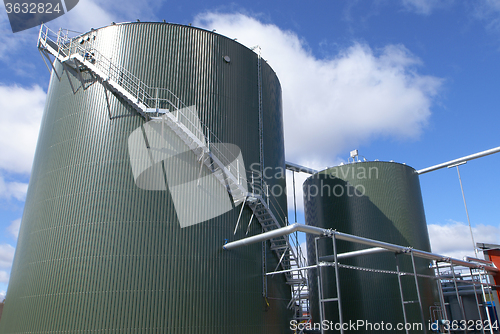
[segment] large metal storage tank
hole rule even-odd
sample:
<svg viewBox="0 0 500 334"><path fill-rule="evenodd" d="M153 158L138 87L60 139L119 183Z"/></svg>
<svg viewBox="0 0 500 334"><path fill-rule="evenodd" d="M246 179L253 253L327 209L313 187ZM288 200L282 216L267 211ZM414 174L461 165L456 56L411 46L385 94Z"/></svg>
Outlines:
<svg viewBox="0 0 500 334"><path fill-rule="evenodd" d="M146 121L121 98L109 92L82 68L82 81L56 61L54 65L61 79L52 74L3 315L0 325L0 333L112 332L117 333L286 333L291 315L286 308L291 291L282 277L268 278L267 301L263 296L262 263L262 246L258 244L230 252L222 251L223 242L243 238L252 211L247 207L243 210L241 228L233 235L240 206L212 219L181 229L169 190L143 190L135 184L129 153L128 140L133 131L144 128ZM127 23L114 25L87 32L81 39L82 44L92 41L98 50L115 63L127 69L149 86L169 88L188 106L196 106L199 119L211 129L221 141L239 146L247 168L260 161L259 124L263 125L262 144L265 167L285 168L280 84L274 71L263 61L261 65L262 119L259 123L259 96L258 55L241 44L218 34L193 27L163 23ZM285 188L285 179L266 179L270 185ZM248 235L261 233L260 225L254 222ZM266 255L269 267L278 263L273 254ZM276 200L285 208L286 196L284 191ZM202 203L186 197L194 208ZM165 168L179 168L166 162ZM186 171L178 169L179 177Z"/></svg>
<svg viewBox="0 0 500 334"><path fill-rule="evenodd" d="M330 168L313 175L306 180L303 186L304 194L306 224L363 237L414 248L430 252L430 246L418 176L415 170L407 165L389 162L357 162ZM340 268L340 280L343 321L348 323L360 320L374 324L389 323L394 326L404 322L399 288L397 276L392 274ZM384 252L340 260L341 264L396 272L395 253ZM320 323L317 270L308 270L311 311L313 322ZM434 283L431 279L419 278L419 286L423 302L423 308L426 324L429 317L429 307L434 305ZM324 269L322 277L325 289L322 298L336 297L335 273L333 267ZM402 276L403 293L405 301L417 301L415 282L413 276ZM406 304L407 322L412 323L422 322L418 303ZM343 253L368 248L368 246L337 240L337 252ZM338 303L328 301L325 305L325 320L338 322ZM308 265L316 263L316 250L313 236L308 236L307 241ZM432 275L432 271L428 268L429 261L423 259L415 258L418 274ZM333 254L331 239L319 241L319 256ZM406 255L398 255L401 271L412 272L411 257ZM366 329L361 332L372 332Z"/></svg>

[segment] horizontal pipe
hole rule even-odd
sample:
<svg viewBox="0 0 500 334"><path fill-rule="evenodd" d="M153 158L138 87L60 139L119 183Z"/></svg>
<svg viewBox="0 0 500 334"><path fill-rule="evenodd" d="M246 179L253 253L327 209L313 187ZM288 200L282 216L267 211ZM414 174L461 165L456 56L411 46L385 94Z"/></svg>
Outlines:
<svg viewBox="0 0 500 334"><path fill-rule="evenodd" d="M488 260L476 258L474 257L465 256L464 259L464 261L473 262L477 262L486 264L492 266L494 265L493 262Z"/></svg>
<svg viewBox="0 0 500 334"><path fill-rule="evenodd" d="M426 173L451 166L464 162L465 162L482 157L496 153L500 152L500 146L495 148L484 151L467 156L450 161L433 166L419 170L417 170L417 174L422 174Z"/></svg>
<svg viewBox="0 0 500 334"><path fill-rule="evenodd" d="M372 248L371 248L355 251L343 253L338 254L337 257L339 260L347 258L359 256L372 254L384 252L387 252L388 250L384 248L380 247L374 247ZM335 261L334 257L335 256L332 255L328 256L324 256L319 258L320 261Z"/></svg>
<svg viewBox="0 0 500 334"><path fill-rule="evenodd" d="M311 226L296 223L291 225L260 234L250 237L227 243L223 247L223 249L228 250L239 247L244 246L263 241L276 238L283 236L288 235L297 231L302 232L313 234L320 235L324 234L325 230L323 229Z"/></svg>
<svg viewBox="0 0 500 334"><path fill-rule="evenodd" d="M314 169L306 167L301 165L286 161L285 164L287 170L289 170L297 172L301 172L311 174L316 174L318 171Z"/></svg>
<svg viewBox="0 0 500 334"><path fill-rule="evenodd" d="M452 264L476 269L481 269L483 268L488 271L498 272L498 269L494 267L485 265L481 265L460 260L441 255L423 251L411 248L370 239L322 228L296 223L291 225L260 234L250 237L227 243L222 247L227 250L283 236L296 232L302 232L316 235L331 236L335 236L336 239L363 244L374 247L380 247L396 253L413 254L418 257L433 260L454 263Z"/></svg>

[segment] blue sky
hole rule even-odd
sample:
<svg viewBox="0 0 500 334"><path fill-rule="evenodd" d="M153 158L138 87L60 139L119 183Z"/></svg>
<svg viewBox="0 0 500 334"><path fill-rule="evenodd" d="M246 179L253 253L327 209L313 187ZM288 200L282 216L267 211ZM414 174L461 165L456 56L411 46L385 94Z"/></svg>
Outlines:
<svg viewBox="0 0 500 334"><path fill-rule="evenodd" d="M287 160L319 169L346 161L350 150L357 149L368 159L402 162L419 169L491 148L499 146L500 16L500 1L487 0L471 2L448 0L353 1L273 2L256 1L245 3L210 1L124 1L82 0L72 11L48 24L54 31L61 27L83 32L115 22L134 21L165 21L213 29L248 46L261 45L263 56L276 71L283 88L286 149ZM0 8L0 296L6 292L35 147L50 74L36 48L37 28L12 34L5 10ZM444 169L420 176L424 203L433 251L457 257L473 253L456 169ZM498 220L500 154L469 162L460 168L476 242L500 243L500 226ZM299 202L299 221L303 221L302 206ZM305 175L297 175L297 182L304 180Z"/></svg>

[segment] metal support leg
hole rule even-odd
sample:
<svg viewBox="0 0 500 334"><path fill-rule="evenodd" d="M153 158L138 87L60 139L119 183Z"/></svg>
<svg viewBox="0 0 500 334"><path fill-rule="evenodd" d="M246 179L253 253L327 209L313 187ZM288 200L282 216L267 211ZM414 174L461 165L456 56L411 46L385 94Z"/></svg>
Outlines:
<svg viewBox="0 0 500 334"><path fill-rule="evenodd" d="M318 243L319 237L315 238L316 261L318 277L317 276L319 298L320 316L320 322L322 323L325 318L325 302L337 302L338 309L339 315L340 333L343 334L344 333L343 324L343 317L341 305L340 285L339 272L339 268L337 256L337 252L335 234L332 236L335 274L336 280L336 284L337 296L333 298L323 298L324 289L322 276L323 270L323 266L319 266L319 254ZM324 334L324 330L325 329L321 328L321 333Z"/></svg>
<svg viewBox="0 0 500 334"><path fill-rule="evenodd" d="M236 234L237 228L238 228L241 217L246 203L246 197L244 201L243 201L241 209L239 215L236 226L235 225L234 235Z"/></svg>
<svg viewBox="0 0 500 334"><path fill-rule="evenodd" d="M454 285L457 299L459 307L461 311L463 318L463 320L467 321L464 308L462 301L460 297L455 275L453 263L451 262L450 261L450 266L453 278ZM465 329L465 333L467 333L467 329Z"/></svg>
<svg viewBox="0 0 500 334"><path fill-rule="evenodd" d="M200 158L200 166L198 178L197 182L197 186L200 186L200 181L203 168L204 162L204 154L203 152Z"/></svg>
<svg viewBox="0 0 500 334"><path fill-rule="evenodd" d="M412 262L413 272L417 294L419 306L420 307L421 319L423 327L424 333L427 333L426 325L425 320L423 308L421 298L419 286L418 282L418 278L415 264L414 255L413 251L411 251L411 258Z"/></svg>
<svg viewBox="0 0 500 334"><path fill-rule="evenodd" d="M490 334L493 334L493 325L491 321L491 316L489 310L489 309L486 304L486 294L485 289L483 284L482 284L481 285L482 293L483 297L485 310L487 315L488 322L490 325ZM482 275L480 272L478 272L479 280L482 283ZM489 296L490 301L493 301L493 299L491 295L491 288L490 286ZM486 283L490 284L488 279L489 277L487 274L486 276Z"/></svg>
<svg viewBox="0 0 500 334"><path fill-rule="evenodd" d="M67 66L64 62L63 65L63 69L67 70L66 71L67 76L68 80L69 83L73 92L73 94L76 94L77 90L75 90L75 89L69 75L68 64ZM107 95L106 96L106 97L108 105L108 111L109 109L109 103ZM104 89L106 90L105 86ZM64 73L64 70L63 71Z"/></svg>
<svg viewBox="0 0 500 334"><path fill-rule="evenodd" d="M336 286L337 290L337 302L339 314L340 331L342 334L344 333L343 324L343 317L341 303L340 279L339 274L339 268L337 254L336 239L334 234L332 237L333 245L333 247L335 266Z"/></svg>
<svg viewBox="0 0 500 334"><path fill-rule="evenodd" d="M400 292L401 302L403 314L403 318L405 325L407 322L407 318L406 314L404 297L403 292L401 280L400 266L399 265L398 253L395 253L396 266L398 279L399 288ZM409 333L409 329L406 329L406 325L405 328L407 334Z"/></svg>
<svg viewBox="0 0 500 334"><path fill-rule="evenodd" d="M287 246L284 250L282 256L281 256L279 261L274 271L277 271L279 267L287 253L289 246ZM284 267L283 269L285 269Z"/></svg>
<svg viewBox="0 0 500 334"><path fill-rule="evenodd" d="M443 311L442 313L444 317L443 321L444 320L449 321L449 319L446 308L446 305L442 288L442 283L440 277L438 262L436 261L434 261L436 268L436 273L438 278L437 280L438 290L440 301L441 307ZM448 327L447 333L450 333L450 331Z"/></svg>
<svg viewBox="0 0 500 334"><path fill-rule="evenodd" d="M481 324L485 324L483 323L483 319L481 313L480 305L477 294L476 285L475 281L474 280L474 275L472 269L473 268L469 268L471 276L473 289L477 307L479 318L481 322ZM485 333L484 328L484 326L481 326L481 330L483 334ZM484 299L483 303L484 306L486 302Z"/></svg>
<svg viewBox="0 0 500 334"><path fill-rule="evenodd" d="M107 89L103 84L102 86L104 90L106 100L108 109L108 113L110 121L112 119L111 108L109 98L107 93Z"/></svg>
<svg viewBox="0 0 500 334"><path fill-rule="evenodd" d="M319 238L317 236L315 239L315 253L316 257L317 273L317 279L318 293L319 299L318 297L319 303L320 323L323 323L325 310L324 309L324 304L322 300L323 298L323 288L322 283L323 281L321 277L322 275L322 268L319 264L319 255L318 242ZM321 334L324 334L324 331L322 327L321 330Z"/></svg>
<svg viewBox="0 0 500 334"><path fill-rule="evenodd" d="M255 214L254 212L253 212L249 222L249 224L246 231L245 235L248 235L250 229L251 223L252 225L253 218Z"/></svg>

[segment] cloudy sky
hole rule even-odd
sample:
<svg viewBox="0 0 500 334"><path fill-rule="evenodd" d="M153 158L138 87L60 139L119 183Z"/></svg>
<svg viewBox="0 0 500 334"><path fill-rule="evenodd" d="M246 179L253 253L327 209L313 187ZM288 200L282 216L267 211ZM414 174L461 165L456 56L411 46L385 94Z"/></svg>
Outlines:
<svg viewBox="0 0 500 334"><path fill-rule="evenodd" d="M242 3L215 1L131 1L81 0L72 11L48 24L54 31L61 27L83 32L115 22L134 21L162 21L188 24L216 31L248 46L261 45L263 56L276 72L282 83L287 160L319 169L346 161L350 150L357 149L369 160L394 160L420 169L500 145L499 137L500 25L500 1L417 0L335 1L296 2L284 1ZM6 291L27 189L33 157L50 74L36 48L37 28L12 34L4 8L0 12L0 300ZM457 257L472 253L472 245L456 169L445 169L420 176L429 232L434 252ZM460 168L476 242L500 243L500 227L497 219L500 183L498 175L499 154L470 162ZM298 221L303 221L302 204L299 200ZM296 175L299 186L306 175Z"/></svg>

